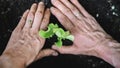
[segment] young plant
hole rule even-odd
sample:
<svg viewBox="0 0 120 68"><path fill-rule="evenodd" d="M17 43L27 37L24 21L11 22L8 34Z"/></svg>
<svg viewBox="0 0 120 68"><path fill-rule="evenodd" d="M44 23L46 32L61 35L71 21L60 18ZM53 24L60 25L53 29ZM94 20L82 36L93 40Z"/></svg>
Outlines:
<svg viewBox="0 0 120 68"><path fill-rule="evenodd" d="M56 35L57 37L57 42L55 42L55 45L58 45L56 46L61 47L63 43L62 40L69 39L67 40L73 41L74 40L74 36L69 34L71 33L69 31L65 31L56 24L51 23L51 24L48 25L48 29L46 31L42 30L39 31L39 35L44 38L49 38L54 36L52 35Z"/></svg>

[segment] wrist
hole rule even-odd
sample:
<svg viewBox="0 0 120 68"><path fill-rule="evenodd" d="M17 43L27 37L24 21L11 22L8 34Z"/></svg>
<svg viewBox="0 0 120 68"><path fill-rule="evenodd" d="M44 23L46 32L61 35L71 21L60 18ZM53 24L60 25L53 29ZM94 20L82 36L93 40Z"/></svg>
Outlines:
<svg viewBox="0 0 120 68"><path fill-rule="evenodd" d="M25 68L25 64L18 60L14 58L10 58L12 57L6 55L2 55L1 57L0 55L0 67L5 68Z"/></svg>
<svg viewBox="0 0 120 68"><path fill-rule="evenodd" d="M96 52L98 53L97 57L101 58L109 63L117 68L120 67L120 62L119 64L120 60L120 44L114 40L108 39L106 40L105 40L97 47L96 48Z"/></svg>

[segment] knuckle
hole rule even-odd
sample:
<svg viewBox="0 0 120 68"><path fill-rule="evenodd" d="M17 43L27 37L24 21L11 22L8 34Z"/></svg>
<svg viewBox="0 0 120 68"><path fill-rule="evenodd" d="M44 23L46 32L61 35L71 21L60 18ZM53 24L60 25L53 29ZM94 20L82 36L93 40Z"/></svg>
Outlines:
<svg viewBox="0 0 120 68"><path fill-rule="evenodd" d="M73 11L76 11L76 8L75 7L71 7L72 12Z"/></svg>
<svg viewBox="0 0 120 68"><path fill-rule="evenodd" d="M44 11L40 10L36 12L36 15L39 15L40 13L40 15L44 13L42 12Z"/></svg>
<svg viewBox="0 0 120 68"><path fill-rule="evenodd" d="M42 51L42 55L45 56L47 55L46 51Z"/></svg>
<svg viewBox="0 0 120 68"><path fill-rule="evenodd" d="M41 17L43 15L43 11L37 11L35 14L36 17Z"/></svg>
<svg viewBox="0 0 120 68"><path fill-rule="evenodd" d="M12 34L18 33L21 33L21 29L18 27L16 27L12 32L11 30Z"/></svg>
<svg viewBox="0 0 120 68"><path fill-rule="evenodd" d="M93 16L89 15L85 18L88 18L94 20L95 18Z"/></svg>
<svg viewBox="0 0 120 68"><path fill-rule="evenodd" d="M63 21L65 21L66 17L62 15L59 15L60 18L59 19Z"/></svg>
<svg viewBox="0 0 120 68"><path fill-rule="evenodd" d="M33 17L34 17L34 12L30 12L28 15L28 16Z"/></svg>
<svg viewBox="0 0 120 68"><path fill-rule="evenodd" d="M71 13L70 9L66 9L65 11L64 9L64 12L69 14L70 13Z"/></svg>
<svg viewBox="0 0 120 68"><path fill-rule="evenodd" d="M30 32L31 35L35 35L39 32L36 30L35 30L31 29Z"/></svg>
<svg viewBox="0 0 120 68"><path fill-rule="evenodd" d="M47 19L45 19L41 22L44 23L48 22Z"/></svg>
<svg viewBox="0 0 120 68"><path fill-rule="evenodd" d="M26 34L29 33L29 28L28 30L25 26L25 29L21 31L22 34Z"/></svg>
<svg viewBox="0 0 120 68"><path fill-rule="evenodd" d="M62 54L64 54L64 50L62 49L58 49L58 51Z"/></svg>
<svg viewBox="0 0 120 68"><path fill-rule="evenodd" d="M17 33L19 30L19 28L15 28L12 33Z"/></svg>
<svg viewBox="0 0 120 68"><path fill-rule="evenodd" d="M76 23L79 24L77 23L82 23L83 20L81 19L78 20L77 18Z"/></svg>
<svg viewBox="0 0 120 68"><path fill-rule="evenodd" d="M22 21L22 23L26 21L26 18L24 17L23 16L20 22L21 23Z"/></svg>
<svg viewBox="0 0 120 68"><path fill-rule="evenodd" d="M64 52L59 50L59 51L62 55L63 53Z"/></svg>
<svg viewBox="0 0 120 68"><path fill-rule="evenodd" d="M52 0L53 4L58 5L59 5L58 2L59 4L58 0Z"/></svg>

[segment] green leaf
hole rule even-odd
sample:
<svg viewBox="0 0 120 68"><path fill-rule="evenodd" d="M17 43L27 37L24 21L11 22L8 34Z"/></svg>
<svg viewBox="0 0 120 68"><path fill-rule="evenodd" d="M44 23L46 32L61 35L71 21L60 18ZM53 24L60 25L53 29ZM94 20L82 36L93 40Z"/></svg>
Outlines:
<svg viewBox="0 0 120 68"><path fill-rule="evenodd" d="M65 33L66 36L70 35L70 33L71 32L67 31Z"/></svg>
<svg viewBox="0 0 120 68"><path fill-rule="evenodd" d="M52 22L51 25L50 23L48 27L52 29L57 28L58 28L58 25L56 23L55 26Z"/></svg>
<svg viewBox="0 0 120 68"><path fill-rule="evenodd" d="M58 41L54 43L59 47L63 46L62 45L62 39L68 39L72 41L74 40L74 36L69 34L71 33L69 31L65 31L61 28L58 28L60 27L56 24L51 23L51 24L48 25L48 29L46 31L42 30L39 31L39 35L44 38L49 38L53 36L55 33L56 37L57 35Z"/></svg>
<svg viewBox="0 0 120 68"><path fill-rule="evenodd" d="M59 37L63 38L65 33L66 32L62 29L60 28L58 29L57 29L55 33L57 37Z"/></svg>
<svg viewBox="0 0 120 68"><path fill-rule="evenodd" d="M39 33L39 35L44 38L49 38L53 36L54 34L51 28L49 28L49 26L47 31L40 30Z"/></svg>
<svg viewBox="0 0 120 68"><path fill-rule="evenodd" d="M67 36L71 35L70 34L69 31L68 31L64 32L62 39L63 38L65 40Z"/></svg>
<svg viewBox="0 0 120 68"><path fill-rule="evenodd" d="M41 30L39 31L39 35L44 38L49 38L53 36L54 34L53 29L58 28L58 25L56 23L55 26L52 22L50 25L49 23L48 30L47 31Z"/></svg>
<svg viewBox="0 0 120 68"><path fill-rule="evenodd" d="M55 41L55 45L59 47L63 46L62 45L62 39L60 37L56 43Z"/></svg>
<svg viewBox="0 0 120 68"><path fill-rule="evenodd" d="M65 38L72 41L74 40L74 36L72 35L70 35Z"/></svg>

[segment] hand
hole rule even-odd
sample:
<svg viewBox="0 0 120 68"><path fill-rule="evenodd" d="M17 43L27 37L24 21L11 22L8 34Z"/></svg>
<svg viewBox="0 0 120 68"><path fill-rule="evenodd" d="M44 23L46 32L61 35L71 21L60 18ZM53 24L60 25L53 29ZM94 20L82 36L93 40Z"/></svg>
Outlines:
<svg viewBox="0 0 120 68"><path fill-rule="evenodd" d="M70 34L73 34L75 38L72 46L63 46L59 48L55 46L51 47L54 49L58 51L63 54L71 54L80 55L78 54L90 55L97 56L97 54L98 54L96 49L100 47L98 46L103 46L101 45L108 41L109 38L111 38L100 26L94 18L79 4L78 0L51 0L52 4L56 7L52 7L51 10L52 14L56 16L57 18L66 29L72 33Z"/></svg>
<svg viewBox="0 0 120 68"><path fill-rule="evenodd" d="M38 4L33 4L30 10L27 10L23 15L18 25L13 32L6 48L1 57L3 56L9 58L10 58L11 62L13 62L17 65L18 64L25 65L25 66L30 64L32 62L38 59L42 59L40 58L51 55L57 55L57 54L54 50L50 49L48 49L40 50L43 48L45 41L46 40L42 38L38 35L38 31L42 29L43 30L45 30L49 22L50 12L50 10L49 9L45 9L45 7L43 3L44 2L40 2L38 6L36 5Z"/></svg>

